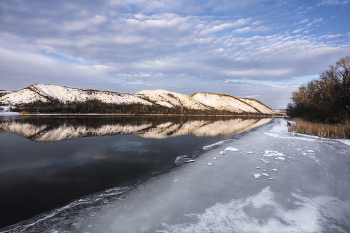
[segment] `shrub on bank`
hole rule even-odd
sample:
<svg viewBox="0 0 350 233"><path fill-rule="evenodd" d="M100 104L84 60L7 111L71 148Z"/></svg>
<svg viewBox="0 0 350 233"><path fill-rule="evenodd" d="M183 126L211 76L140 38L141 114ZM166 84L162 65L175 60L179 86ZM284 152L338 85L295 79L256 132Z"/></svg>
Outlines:
<svg viewBox="0 0 350 233"><path fill-rule="evenodd" d="M336 139L350 139L350 121L345 121L344 123L338 124L325 124L305 121L298 119L295 124L292 124L288 129L289 132L295 132L303 134L312 135L325 138Z"/></svg>
<svg viewBox="0 0 350 233"><path fill-rule="evenodd" d="M119 105L110 103L105 103L98 100L89 100L82 102L69 102L63 103L57 100L51 100L47 102L39 101L27 104L16 105L13 111L21 112L23 111L31 113L60 113L83 114L87 113L110 114L168 114L211 115L236 115L238 114L227 111L213 109L209 110L197 110L189 109L182 107L178 107L170 108L160 105L150 106L138 104L123 105ZM253 116L255 114L248 114Z"/></svg>

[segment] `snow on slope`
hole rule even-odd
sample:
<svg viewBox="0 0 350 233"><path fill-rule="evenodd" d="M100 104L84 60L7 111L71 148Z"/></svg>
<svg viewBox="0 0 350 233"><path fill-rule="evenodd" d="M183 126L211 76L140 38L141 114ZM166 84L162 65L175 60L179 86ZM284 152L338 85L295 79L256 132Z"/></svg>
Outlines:
<svg viewBox="0 0 350 233"><path fill-rule="evenodd" d="M208 108L204 106L193 99L189 96L184 94L177 93L164 90L145 90L140 92L136 94L141 94L146 96L152 101L160 105L162 105L168 107L184 107L190 109L203 110Z"/></svg>
<svg viewBox="0 0 350 233"><path fill-rule="evenodd" d="M192 98L199 102L203 104L219 110L223 110L233 112L241 113L245 112L250 113L259 113L258 111L244 102L243 102L237 98L233 97L234 96L216 94L201 92L203 93L197 93L192 95Z"/></svg>
<svg viewBox="0 0 350 233"><path fill-rule="evenodd" d="M56 99L60 100L61 102L78 101L80 102L88 100L99 100L105 103L126 104L131 104L136 103L145 105L149 105L153 104L148 101L141 98L139 98L143 96L132 94L126 94L113 92L103 91L90 90L86 89L72 88L56 85L46 84L37 84L31 86L43 95Z"/></svg>
<svg viewBox="0 0 350 233"><path fill-rule="evenodd" d="M262 113L267 114L276 114L276 112L260 102L256 100L248 98L238 98L241 100L249 104L258 110Z"/></svg>
<svg viewBox="0 0 350 233"><path fill-rule="evenodd" d="M20 90L0 97L0 102L4 103L2 104L12 105L16 104L29 103L41 100L41 101L46 102L47 102L47 99L44 97L33 91L26 88L21 90Z"/></svg>

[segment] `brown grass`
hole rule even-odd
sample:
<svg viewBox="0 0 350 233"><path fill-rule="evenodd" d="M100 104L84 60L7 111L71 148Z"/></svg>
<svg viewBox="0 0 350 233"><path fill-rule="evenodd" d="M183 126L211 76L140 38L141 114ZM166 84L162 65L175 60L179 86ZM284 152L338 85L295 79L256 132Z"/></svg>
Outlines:
<svg viewBox="0 0 350 233"><path fill-rule="evenodd" d="M297 122L290 127L289 127L288 131L290 132L294 132L303 134L312 135L325 138L336 139L350 139L350 121L347 121L341 124L334 125L318 123L310 122L298 119L292 119L296 121Z"/></svg>

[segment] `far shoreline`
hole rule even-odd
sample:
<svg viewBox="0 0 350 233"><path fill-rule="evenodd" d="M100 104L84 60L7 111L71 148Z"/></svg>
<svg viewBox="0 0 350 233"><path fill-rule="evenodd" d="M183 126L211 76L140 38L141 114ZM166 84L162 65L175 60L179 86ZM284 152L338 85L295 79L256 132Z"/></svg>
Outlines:
<svg viewBox="0 0 350 233"><path fill-rule="evenodd" d="M119 113L38 113L40 114L33 113L23 114L19 113L14 115L21 116L57 116L62 115L73 116L77 116L81 115L88 116L104 116L102 115L109 116L191 116L206 117L208 116L213 117L218 116L223 117L227 116L232 117L261 117L267 117L280 118L286 116L283 114L260 114L256 115L240 114L234 114L214 115L207 115L187 114L135 114L127 113L123 114Z"/></svg>

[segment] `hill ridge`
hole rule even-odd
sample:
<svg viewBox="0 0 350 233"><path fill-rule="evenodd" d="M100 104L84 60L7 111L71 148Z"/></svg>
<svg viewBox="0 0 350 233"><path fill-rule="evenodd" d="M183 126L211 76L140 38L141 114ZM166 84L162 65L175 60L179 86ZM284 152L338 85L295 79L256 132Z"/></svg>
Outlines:
<svg viewBox="0 0 350 233"><path fill-rule="evenodd" d="M106 104L111 104L121 106L143 106L153 108L157 106L166 109L176 109L178 113L215 111L216 112L240 114L253 114L258 115L263 114L274 115L279 114L266 105L257 100L249 98L240 98L230 95L213 93L201 92L188 95L160 89L156 90L146 90L135 93L122 93L109 91L88 89L78 88L74 88L52 84L35 84L21 90L10 93L0 97L0 104L11 105L29 105L38 102L44 102L49 103L55 101L63 104L80 103L86 103L90 101L97 101Z"/></svg>

